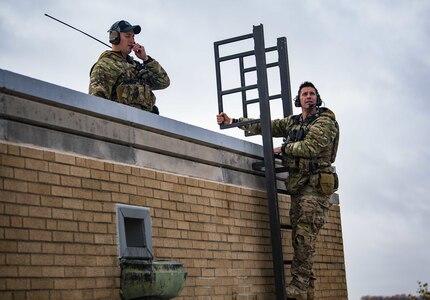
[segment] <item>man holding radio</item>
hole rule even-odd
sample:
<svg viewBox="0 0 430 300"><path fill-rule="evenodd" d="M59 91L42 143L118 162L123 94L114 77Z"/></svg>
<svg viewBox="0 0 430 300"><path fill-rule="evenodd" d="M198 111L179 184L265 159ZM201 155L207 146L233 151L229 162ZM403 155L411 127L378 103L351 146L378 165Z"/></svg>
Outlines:
<svg viewBox="0 0 430 300"><path fill-rule="evenodd" d="M156 98L152 91L154 90L167 88L170 84L170 80L166 72L156 60L149 56L143 46L135 42L135 35L140 33L141 29L139 25L131 25L128 21L121 20L113 24L109 30L109 41L112 45L112 50L108 50L102 53L97 61L93 66L90 72L89 94L132 106L147 111L158 114L158 108L155 106ZM142 62L136 61L129 54L133 51Z"/></svg>

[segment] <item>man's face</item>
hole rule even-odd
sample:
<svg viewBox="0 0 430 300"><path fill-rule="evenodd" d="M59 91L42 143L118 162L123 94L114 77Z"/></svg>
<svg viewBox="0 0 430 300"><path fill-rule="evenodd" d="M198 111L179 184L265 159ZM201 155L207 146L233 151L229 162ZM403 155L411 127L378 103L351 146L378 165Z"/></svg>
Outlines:
<svg viewBox="0 0 430 300"><path fill-rule="evenodd" d="M316 91L313 87L303 87L300 92L300 99L301 107L305 109L307 109L315 107L316 105L317 98Z"/></svg>
<svg viewBox="0 0 430 300"><path fill-rule="evenodd" d="M120 41L119 45L114 45L113 50L118 51L119 51L125 56L126 56L131 53L133 47L135 43L134 37L135 35L133 31L129 31L131 32L121 32L120 35Z"/></svg>

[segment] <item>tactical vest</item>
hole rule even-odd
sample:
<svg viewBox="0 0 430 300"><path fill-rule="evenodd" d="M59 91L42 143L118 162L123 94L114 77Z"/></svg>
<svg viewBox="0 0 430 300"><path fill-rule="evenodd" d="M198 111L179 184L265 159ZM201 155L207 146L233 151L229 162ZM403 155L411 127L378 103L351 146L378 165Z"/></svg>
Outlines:
<svg viewBox="0 0 430 300"><path fill-rule="evenodd" d="M155 103L156 99L150 87L147 83L147 79L151 76L151 71L147 70L144 65L132 59L129 55L125 61L120 54L110 51L105 51L100 57L98 62L91 68L90 77L95 65L103 58L109 58L109 61L104 63L110 65L106 67L111 73L102 77L111 80L107 84L111 85L111 94L107 95L109 99L115 101L142 109L151 111Z"/></svg>
<svg viewBox="0 0 430 300"><path fill-rule="evenodd" d="M337 121L329 116L325 116L330 118L334 123L337 129L337 134L332 144L321 150L317 157L308 158L302 157L294 157L283 155L283 164L287 167L290 172L307 174L314 173L321 171L330 173L334 172L331 164L335 161L339 140L339 129ZM293 123L288 135L284 140L283 148L290 143L303 141L308 133L310 128L321 115L324 109L319 109L317 113L303 121L300 121L300 115L293 116Z"/></svg>

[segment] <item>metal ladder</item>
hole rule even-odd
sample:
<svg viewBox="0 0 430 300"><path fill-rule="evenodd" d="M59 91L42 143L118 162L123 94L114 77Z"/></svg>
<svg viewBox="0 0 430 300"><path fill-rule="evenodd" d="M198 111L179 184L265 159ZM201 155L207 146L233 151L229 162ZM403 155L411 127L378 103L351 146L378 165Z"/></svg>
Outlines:
<svg viewBox="0 0 430 300"><path fill-rule="evenodd" d="M217 87L218 103L219 112L224 112L223 97L235 93L241 93L242 99L243 116L248 117L248 105L259 102L260 119L234 123L229 125L220 125L221 129L243 126L255 123L261 123L263 143L264 163L253 163L253 170L264 171L268 202L273 261L276 295L277 300L286 300L286 287L284 271L284 264L291 264L291 260L286 262L283 258L281 229L291 229L290 225L280 223L277 194L286 192L276 188L276 173L285 171L285 168L275 168L275 156L273 152L273 148L270 107L270 100L281 99L284 118L292 114L292 105L287 46L286 37L277 38L277 46L265 48L263 25L253 26L253 33L219 41L214 43ZM222 90L221 71L221 62L239 59L240 79L240 87L226 90ZM220 57L220 46L244 40L254 39L254 50L244 52L226 56ZM267 68L279 67L281 90L280 94L274 95L269 95ZM278 62L266 64L266 52L278 51ZM245 75L249 72L256 72L257 78L257 84L246 85ZM255 67L245 67L244 58L255 55ZM247 91L258 89L258 99L247 99ZM246 136L253 135L245 131Z"/></svg>

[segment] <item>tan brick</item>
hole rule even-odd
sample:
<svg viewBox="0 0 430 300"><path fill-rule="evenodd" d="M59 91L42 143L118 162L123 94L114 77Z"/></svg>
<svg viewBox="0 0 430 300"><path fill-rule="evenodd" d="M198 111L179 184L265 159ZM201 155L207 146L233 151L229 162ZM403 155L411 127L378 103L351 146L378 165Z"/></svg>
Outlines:
<svg viewBox="0 0 430 300"><path fill-rule="evenodd" d="M104 170L106 171L113 172L114 170L114 164L112 163L104 162Z"/></svg>
<svg viewBox="0 0 430 300"><path fill-rule="evenodd" d="M54 264L54 259L52 255L44 254L31 254L31 265L35 266L36 265L49 266Z"/></svg>
<svg viewBox="0 0 430 300"><path fill-rule="evenodd" d="M51 208L43 207L30 206L29 208L28 206L28 215L34 217L47 218L51 218L52 216L52 210Z"/></svg>
<svg viewBox="0 0 430 300"><path fill-rule="evenodd" d="M54 258L54 264L57 266L75 266L76 264L76 256L74 255L55 255Z"/></svg>
<svg viewBox="0 0 430 300"><path fill-rule="evenodd" d="M42 277L42 268L38 266L20 266L19 265L18 270L19 277L23 278L28 277Z"/></svg>
<svg viewBox="0 0 430 300"><path fill-rule="evenodd" d="M9 154L16 155L20 155L21 147L17 145L9 144L8 145L8 149L7 153Z"/></svg>
<svg viewBox="0 0 430 300"><path fill-rule="evenodd" d="M81 178L90 178L90 174L91 174L90 170L86 168L75 166L71 166L70 169L70 174L71 176L75 176Z"/></svg>
<svg viewBox="0 0 430 300"><path fill-rule="evenodd" d="M146 169L142 168L141 170L140 168L140 175L146 178L150 178L155 179L156 177L156 172L152 170L148 169Z"/></svg>
<svg viewBox="0 0 430 300"><path fill-rule="evenodd" d="M39 149L22 147L20 152L21 156L36 159L43 160L44 158L44 151Z"/></svg>
<svg viewBox="0 0 430 300"><path fill-rule="evenodd" d="M144 182L145 182L144 186L150 188L160 189L161 188L161 184L160 181L145 178Z"/></svg>
<svg viewBox="0 0 430 300"><path fill-rule="evenodd" d="M55 243L50 243L44 242L46 243L42 243L42 253L59 254L65 253L64 252L64 248L63 244Z"/></svg>
<svg viewBox="0 0 430 300"><path fill-rule="evenodd" d="M21 205L14 204L10 204L6 203L4 207L5 214L9 215L28 216L29 214L29 207L28 207Z"/></svg>
<svg viewBox="0 0 430 300"><path fill-rule="evenodd" d="M81 279L76 279L76 288L81 289L94 289L94 288L96 285L96 279L94 278L83 278ZM85 277L83 276L78 276L81 277ZM94 299L93 297L92 299Z"/></svg>
<svg viewBox="0 0 430 300"><path fill-rule="evenodd" d="M52 218L59 219L66 219L70 220L73 219L73 213L75 213L71 210L61 209L53 208L52 211Z"/></svg>
<svg viewBox="0 0 430 300"><path fill-rule="evenodd" d="M95 213L94 212L93 217L94 222L98 222L111 223L112 221L112 215L108 213Z"/></svg>
<svg viewBox="0 0 430 300"><path fill-rule="evenodd" d="M44 183L60 185L60 176L56 174L43 172L38 172L38 174L39 182Z"/></svg>
<svg viewBox="0 0 430 300"><path fill-rule="evenodd" d="M82 278L82 280L92 280L89 278L85 278L86 274L85 269L85 267L81 266L67 266L69 267L65 267L65 277L72 278ZM76 261L75 264L77 264ZM76 280L79 281L79 279ZM78 288L80 287L78 286L77 286Z"/></svg>
<svg viewBox="0 0 430 300"><path fill-rule="evenodd" d="M32 181L34 182L38 180L38 173L39 172L26 169L13 169L13 176L5 176L8 177L13 177L17 180L28 181ZM1 168L1 172L7 171L7 168Z"/></svg>
<svg viewBox="0 0 430 300"><path fill-rule="evenodd" d="M51 241L52 239L52 234L50 231L38 230L29 230L29 238L30 240L39 241Z"/></svg>
<svg viewBox="0 0 430 300"><path fill-rule="evenodd" d="M30 289L30 280L28 279L23 279L15 278L13 279L6 279L6 288L9 290L26 290Z"/></svg>
<svg viewBox="0 0 430 300"><path fill-rule="evenodd" d="M87 267L86 269L86 273L88 277L99 277L104 276L104 272L102 268L98 267Z"/></svg>
<svg viewBox="0 0 430 300"><path fill-rule="evenodd" d="M0 153L5 153L6 155L7 151L7 144L0 142Z"/></svg>
<svg viewBox="0 0 430 300"><path fill-rule="evenodd" d="M97 244L113 244L115 243L114 238L112 235L104 234L94 234L94 243Z"/></svg>
<svg viewBox="0 0 430 300"><path fill-rule="evenodd" d="M62 177L61 175L61 185L71 187L81 187L82 183L80 178L71 176L67 176L63 175Z"/></svg>
<svg viewBox="0 0 430 300"><path fill-rule="evenodd" d="M84 209L87 211L102 211L103 207L102 203L100 202L91 201L87 201L85 202L84 203Z"/></svg>
<svg viewBox="0 0 430 300"><path fill-rule="evenodd" d="M0 265L0 278L5 277L7 278L16 277L18 276L18 267L16 266L10 266Z"/></svg>
<svg viewBox="0 0 430 300"><path fill-rule="evenodd" d="M7 253L6 256L6 264L9 265L29 265L30 263L30 255L28 254L21 254L11 253Z"/></svg>
<svg viewBox="0 0 430 300"><path fill-rule="evenodd" d="M68 165L56 163L50 162L48 164L48 168L49 172L56 173L54 174L70 175L70 168L72 168Z"/></svg>
<svg viewBox="0 0 430 300"><path fill-rule="evenodd" d="M10 227L11 221L10 216L0 215L0 227Z"/></svg>
<svg viewBox="0 0 430 300"><path fill-rule="evenodd" d="M129 166L117 164L114 164L114 172L119 173L127 174L131 174L131 168Z"/></svg>
<svg viewBox="0 0 430 300"><path fill-rule="evenodd" d="M130 185L126 184L120 184L119 188L120 186L119 192L122 193L136 195L137 193L137 187L135 186Z"/></svg>
<svg viewBox="0 0 430 300"><path fill-rule="evenodd" d="M84 243L93 244L94 242L94 235L91 233L74 233L74 241L78 243Z"/></svg>
<svg viewBox="0 0 430 300"><path fill-rule="evenodd" d="M53 279L41 278L32 278L31 281L31 289L36 290L48 290L53 289L54 285L53 283ZM48 299L49 297L48 295L48 298L40 298L43 299Z"/></svg>
<svg viewBox="0 0 430 300"><path fill-rule="evenodd" d="M69 165L75 165L76 163L76 158L73 156L68 154L56 153L55 154L55 161L59 163L63 163Z"/></svg>
<svg viewBox="0 0 430 300"><path fill-rule="evenodd" d="M54 279L54 289L74 289L76 286L76 280L74 279Z"/></svg>
<svg viewBox="0 0 430 300"><path fill-rule="evenodd" d="M73 242L73 233L71 232L53 232L52 235L52 240L56 242Z"/></svg>
<svg viewBox="0 0 430 300"><path fill-rule="evenodd" d="M92 191L92 198L93 200L106 201L110 202L112 200L111 193L102 191Z"/></svg>
<svg viewBox="0 0 430 300"><path fill-rule="evenodd" d="M140 186L144 186L145 179L143 177L137 176L133 176L129 175L128 174L126 183L127 183L131 185Z"/></svg>
<svg viewBox="0 0 430 300"><path fill-rule="evenodd" d="M27 169L43 171L48 171L48 162L41 160L29 158L26 158L25 161L25 166Z"/></svg>
<svg viewBox="0 0 430 300"><path fill-rule="evenodd" d="M40 204L40 195L28 194L23 193L20 193L16 194L16 202L20 204L28 205L28 206L32 205L39 206Z"/></svg>
<svg viewBox="0 0 430 300"><path fill-rule="evenodd" d="M62 207L63 203L63 199L61 197L47 196L41 196L41 205L49 207Z"/></svg>
<svg viewBox="0 0 430 300"><path fill-rule="evenodd" d="M5 239L18 240L28 240L29 238L29 231L25 229L18 229L10 228L6 228L5 231Z"/></svg>
<svg viewBox="0 0 430 300"><path fill-rule="evenodd" d="M98 233L107 233L107 225L102 223L90 223L88 227L89 232Z"/></svg>
<svg viewBox="0 0 430 300"><path fill-rule="evenodd" d="M109 179L109 172L100 170L91 170L91 177L92 179L103 180L108 181Z"/></svg>
<svg viewBox="0 0 430 300"><path fill-rule="evenodd" d="M24 193L29 191L28 187L28 183L23 181L13 179L9 179L5 178L3 182L3 186L5 190L9 190L14 191L24 192Z"/></svg>
<svg viewBox="0 0 430 300"><path fill-rule="evenodd" d="M96 278L96 288L110 288L115 286L115 279L113 278ZM109 293L112 297L112 291L109 291ZM107 289L106 291L108 291Z"/></svg>
<svg viewBox="0 0 430 300"><path fill-rule="evenodd" d="M101 189L101 182L99 180L93 179L89 179L85 178L83 179L82 180L82 188L89 189L94 189L98 190Z"/></svg>
<svg viewBox="0 0 430 300"><path fill-rule="evenodd" d="M92 212L82 211L74 211L73 214L73 219L79 221L86 221L88 222L93 221L93 216Z"/></svg>
<svg viewBox="0 0 430 300"><path fill-rule="evenodd" d="M85 253L85 246L81 244L66 244L62 247L64 247L64 254L81 254L81 255Z"/></svg>
<svg viewBox="0 0 430 300"><path fill-rule="evenodd" d="M58 225L57 229L61 231L73 231L77 232L78 230L78 223L74 221L60 220L59 219L57 225Z"/></svg>
<svg viewBox="0 0 430 300"><path fill-rule="evenodd" d="M126 183L128 182L128 178L126 174L115 173L111 172L110 174L109 172L109 179L111 182Z"/></svg>
<svg viewBox="0 0 430 300"><path fill-rule="evenodd" d="M84 206L84 201L80 199L66 198L62 200L63 204L63 208L67 208L72 209L82 210Z"/></svg>
<svg viewBox="0 0 430 300"><path fill-rule="evenodd" d="M28 185L28 192L35 194L46 195L50 195L51 193L51 189L50 185L46 184L38 183L31 183L31 181Z"/></svg>
<svg viewBox="0 0 430 300"><path fill-rule="evenodd" d="M59 186L53 186L52 185L51 190L53 196L66 197L73 197L73 192L72 194L73 189L69 187Z"/></svg>
<svg viewBox="0 0 430 300"><path fill-rule="evenodd" d="M101 190L107 191L111 191L118 192L119 190L119 185L118 183L106 182L101 182Z"/></svg>
<svg viewBox="0 0 430 300"><path fill-rule="evenodd" d="M104 170L105 168L105 163L101 161L87 159L85 162L86 166L91 169Z"/></svg>
<svg viewBox="0 0 430 300"><path fill-rule="evenodd" d="M37 218L36 218L27 217L23 218L23 227L27 228L40 229L45 229L46 227L46 221L45 219Z"/></svg>
<svg viewBox="0 0 430 300"><path fill-rule="evenodd" d="M45 275L43 276L48 278L59 277L64 277L65 271L64 267L60 266L43 266L42 269L42 274Z"/></svg>
<svg viewBox="0 0 430 300"><path fill-rule="evenodd" d="M19 168L25 168L25 159L21 157L20 157L5 155L1 154L3 155L0 155L2 165L7 166Z"/></svg>

